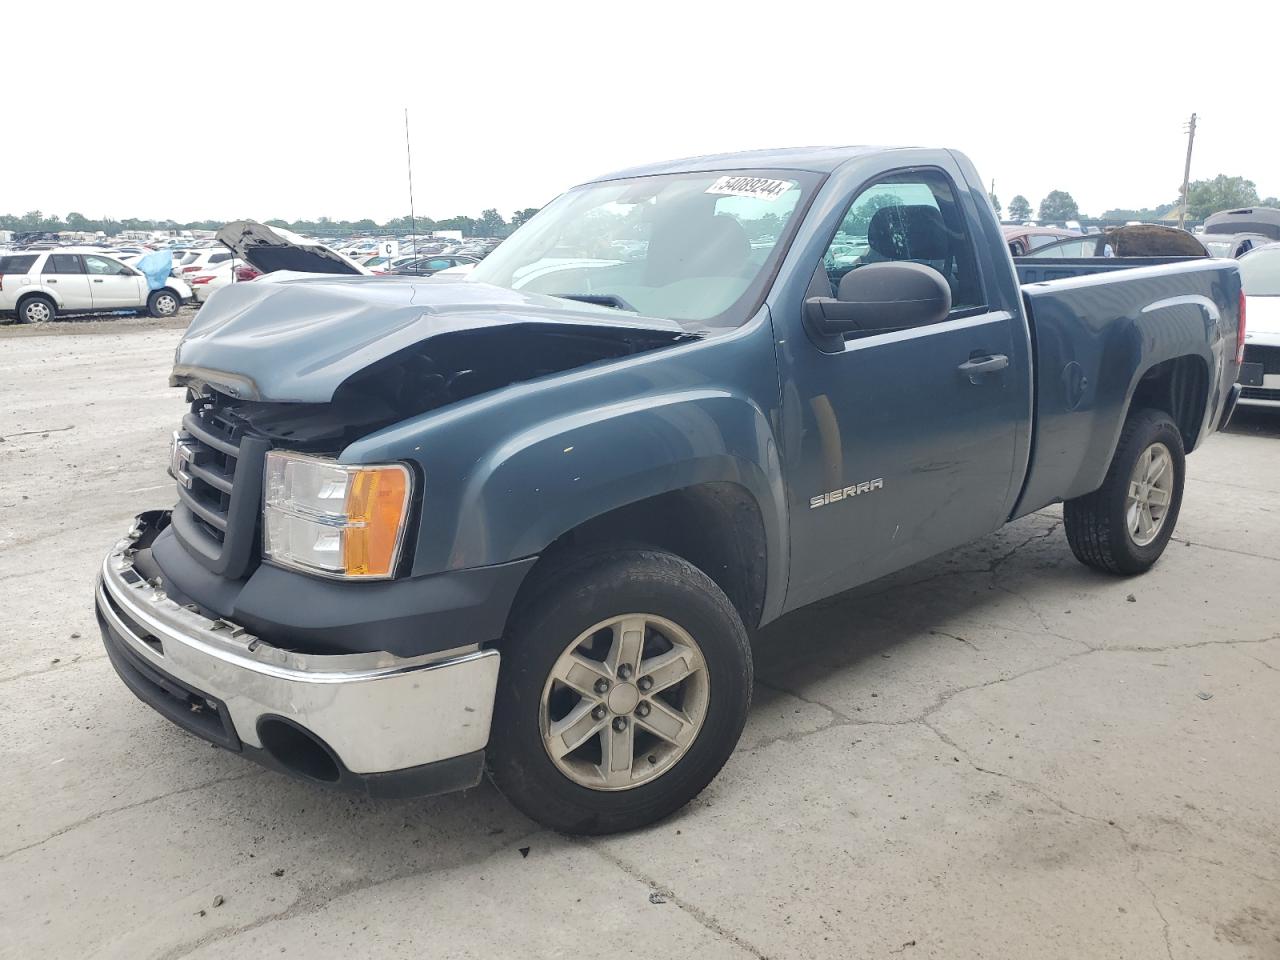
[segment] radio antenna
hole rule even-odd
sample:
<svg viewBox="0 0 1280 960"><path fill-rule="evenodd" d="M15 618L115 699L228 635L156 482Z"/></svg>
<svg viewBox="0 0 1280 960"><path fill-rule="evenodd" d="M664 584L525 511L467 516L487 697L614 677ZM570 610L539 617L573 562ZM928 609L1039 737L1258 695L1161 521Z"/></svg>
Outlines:
<svg viewBox="0 0 1280 960"><path fill-rule="evenodd" d="M406 149L408 176L408 186L411 223L411 238L412 254L416 259L416 219L414 209L413 180L412 173L412 163L409 128L409 118L407 105L404 110Z"/></svg>

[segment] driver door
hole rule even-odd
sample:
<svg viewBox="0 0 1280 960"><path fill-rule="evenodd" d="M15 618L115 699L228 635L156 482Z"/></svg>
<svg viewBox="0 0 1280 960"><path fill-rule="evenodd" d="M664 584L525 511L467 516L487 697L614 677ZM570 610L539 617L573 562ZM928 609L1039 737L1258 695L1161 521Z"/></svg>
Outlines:
<svg viewBox="0 0 1280 960"><path fill-rule="evenodd" d="M883 175L851 197L843 220L814 273L808 296L836 297L841 277L868 264L892 260L919 262L940 272L952 289L952 308L941 321L908 329L852 333L822 345L809 337L793 337L779 355L784 365L783 419L787 432L792 571L786 606L792 608L865 582L989 533L1005 522L1011 501L1017 427L1029 414L1029 385L1012 338L1023 335L1018 317L988 307L976 252L958 192L950 175L941 169L919 167ZM1004 369L972 376L973 362L995 369L1001 357L1010 362Z"/></svg>

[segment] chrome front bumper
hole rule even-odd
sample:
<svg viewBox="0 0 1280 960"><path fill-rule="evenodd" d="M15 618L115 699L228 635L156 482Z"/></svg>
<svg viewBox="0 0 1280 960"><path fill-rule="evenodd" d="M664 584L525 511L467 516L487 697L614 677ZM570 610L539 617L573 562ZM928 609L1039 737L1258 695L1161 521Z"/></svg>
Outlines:
<svg viewBox="0 0 1280 960"><path fill-rule="evenodd" d="M116 544L103 562L97 590L97 609L105 641L119 674L137 695L176 723L230 749L250 748L256 759L289 770L292 765L278 757L277 738L262 732L287 726L301 729L328 749L342 777L380 775L474 754L477 778L488 738L500 658L498 651L472 645L415 658L399 658L387 653L312 655L294 653L269 644L227 621L211 619L167 596L159 584L147 581L134 567L133 557L144 531L142 517L128 537Z"/></svg>

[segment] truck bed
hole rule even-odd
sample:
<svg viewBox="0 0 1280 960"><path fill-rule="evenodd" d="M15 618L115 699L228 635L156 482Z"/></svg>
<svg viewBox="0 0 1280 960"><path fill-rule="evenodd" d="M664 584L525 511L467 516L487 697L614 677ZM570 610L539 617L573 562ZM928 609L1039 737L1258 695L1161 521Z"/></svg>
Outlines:
<svg viewBox="0 0 1280 960"><path fill-rule="evenodd" d="M1149 266L1157 266L1206 259L1202 257L1175 256L1171 257L1101 257L1076 258L1014 257L1015 269L1019 283L1025 284L1132 269Z"/></svg>
<svg viewBox="0 0 1280 960"><path fill-rule="evenodd" d="M1155 365L1178 362L1183 375L1203 376L1205 389L1195 393L1209 398L1204 408L1185 412L1184 443L1190 452L1220 413L1231 385L1226 369L1234 352L1240 282L1234 261L1204 258L1145 259L1141 266L1133 266L1135 258L1034 261L1035 266L1079 272L1049 280L1024 284L1021 288L1035 354L1034 421L1030 466L1014 515L1019 517L1053 502L1090 493L1102 483L1130 402L1145 372ZM1225 313L1215 304L1232 304ZM1020 278L1025 261L1017 263Z"/></svg>

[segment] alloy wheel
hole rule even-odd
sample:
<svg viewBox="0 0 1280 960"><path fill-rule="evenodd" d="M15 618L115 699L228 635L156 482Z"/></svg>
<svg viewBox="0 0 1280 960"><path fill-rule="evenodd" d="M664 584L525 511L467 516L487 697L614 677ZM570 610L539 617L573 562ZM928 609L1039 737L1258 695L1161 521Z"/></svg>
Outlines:
<svg viewBox="0 0 1280 960"><path fill-rule="evenodd" d="M562 774L581 786L604 791L627 790L651 781L673 767L691 748L705 719L709 700L709 677L702 651L689 632L667 619L647 614L626 614L595 624L572 641L554 664L544 686L539 711L540 732L549 757Z"/></svg>
<svg viewBox="0 0 1280 960"><path fill-rule="evenodd" d="M1149 445L1138 458L1130 477L1125 507L1126 526L1133 541L1139 547L1147 546L1157 538L1164 524L1173 495L1174 481L1174 468L1172 456L1165 444L1157 442Z"/></svg>

